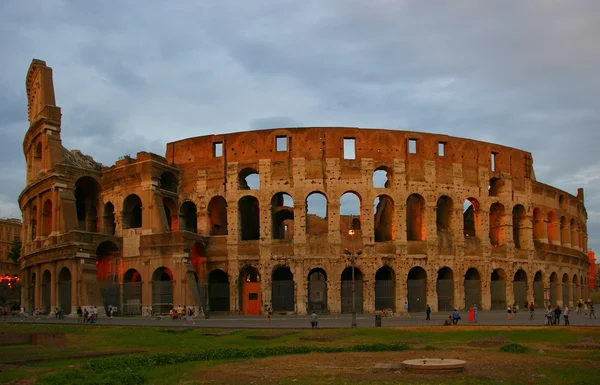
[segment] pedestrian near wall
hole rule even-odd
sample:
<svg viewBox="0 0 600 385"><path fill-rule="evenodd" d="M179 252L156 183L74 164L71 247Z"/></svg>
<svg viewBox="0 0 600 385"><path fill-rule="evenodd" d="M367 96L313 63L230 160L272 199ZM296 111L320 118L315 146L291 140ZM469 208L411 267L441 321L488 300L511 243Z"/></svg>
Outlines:
<svg viewBox="0 0 600 385"><path fill-rule="evenodd" d="M570 325L569 320L569 316L570 310L567 305L566 307L565 305L563 312L564 325L567 326L569 326Z"/></svg>
<svg viewBox="0 0 600 385"><path fill-rule="evenodd" d="M429 305L430 304L427 304L426 309L426 320L430 320L431 309Z"/></svg>

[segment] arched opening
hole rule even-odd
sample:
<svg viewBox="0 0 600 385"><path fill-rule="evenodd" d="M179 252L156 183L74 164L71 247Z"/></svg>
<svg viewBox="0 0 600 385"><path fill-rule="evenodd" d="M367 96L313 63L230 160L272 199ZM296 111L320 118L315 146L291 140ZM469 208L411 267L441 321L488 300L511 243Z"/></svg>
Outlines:
<svg viewBox="0 0 600 385"><path fill-rule="evenodd" d="M566 306L571 306L573 305L569 303L570 295L570 281L569 277L567 273L564 273L562 279L562 293L563 307Z"/></svg>
<svg viewBox="0 0 600 385"><path fill-rule="evenodd" d="M552 211L548 213L547 217L548 235L548 239L549 243L553 244L560 243L560 224L558 219Z"/></svg>
<svg viewBox="0 0 600 385"><path fill-rule="evenodd" d="M37 206L33 206L31 210L30 217L30 223L31 239L32 241L36 239L37 235Z"/></svg>
<svg viewBox="0 0 600 385"><path fill-rule="evenodd" d="M504 230L503 221L505 213L503 204L497 203L493 203L490 209L489 218L489 237L492 247L498 247L504 244L505 239L505 235Z"/></svg>
<svg viewBox="0 0 600 385"><path fill-rule="evenodd" d="M490 179L489 184L489 196L493 196L495 197L501 195L503 192L505 183L502 179L494 177Z"/></svg>
<svg viewBox="0 0 600 385"><path fill-rule="evenodd" d="M123 229L136 228L142 227L142 202L140 198L135 194L131 194L125 198L123 204L122 219L122 223Z"/></svg>
<svg viewBox="0 0 600 385"><path fill-rule="evenodd" d="M238 219L239 233L242 241L251 240L258 240L260 237L260 212L258 199L252 196L243 196L238 203L238 211L239 215Z"/></svg>
<svg viewBox="0 0 600 385"><path fill-rule="evenodd" d="M454 289L453 272L449 267L444 267L439 270L436 283L436 289L438 300L438 311L452 311L454 308Z"/></svg>
<svg viewBox="0 0 600 385"><path fill-rule="evenodd" d="M273 311L291 312L295 311L295 286L292 273L288 267L279 267L274 270L272 276L272 297L271 299Z"/></svg>
<svg viewBox="0 0 600 385"><path fill-rule="evenodd" d="M163 266L158 268L153 272L152 279L152 307L154 314L168 314L173 307L173 274L171 270Z"/></svg>
<svg viewBox="0 0 600 385"><path fill-rule="evenodd" d="M33 154L32 167L32 178L36 178L42 169L42 143L38 142L35 148L35 150Z"/></svg>
<svg viewBox="0 0 600 385"><path fill-rule="evenodd" d="M514 302L512 303L521 306L529 302L527 296L527 276L525 271L521 269L518 269L514 276L513 283ZM526 306L523 310L527 310Z"/></svg>
<svg viewBox="0 0 600 385"><path fill-rule="evenodd" d="M407 198L406 209L407 241L422 241L426 239L426 233L425 200L420 194L412 194Z"/></svg>
<svg viewBox="0 0 600 385"><path fill-rule="evenodd" d="M552 307L557 306L558 290L558 277L556 273L557 272L552 272L550 276L550 289L549 296L548 301L549 299L548 305Z"/></svg>
<svg viewBox="0 0 600 385"><path fill-rule="evenodd" d="M123 276L123 315L142 315L142 281L140 273L135 269L128 269Z"/></svg>
<svg viewBox="0 0 600 385"><path fill-rule="evenodd" d="M185 201L180 207L179 216L180 217L179 228L181 230L190 232L197 233L197 207L193 202L189 201Z"/></svg>
<svg viewBox="0 0 600 385"><path fill-rule="evenodd" d="M375 198L374 203L375 210L374 217L374 230L375 242L385 242L395 240L395 226L394 203L391 197L384 195L380 195Z"/></svg>
<svg viewBox="0 0 600 385"><path fill-rule="evenodd" d="M539 240L544 238L544 227L545 226L543 214L539 208L535 208L533 211L533 240ZM515 220L515 214L513 208L513 223ZM518 206L515 206L515 210L516 208ZM514 230L514 223L513 228ZM515 244L516 246L516 241Z"/></svg>
<svg viewBox="0 0 600 385"><path fill-rule="evenodd" d="M426 310L427 292L427 275L424 269L420 267L413 267L409 272L407 279L408 301L408 312L421 312Z"/></svg>
<svg viewBox="0 0 600 385"><path fill-rule="evenodd" d="M115 235L116 226L115 217L115 211L114 206L111 202L107 202L104 207L103 218L103 233L111 235Z"/></svg>
<svg viewBox="0 0 600 385"><path fill-rule="evenodd" d="M213 312L228 312L230 308L229 305L230 300L229 291L229 281L228 276L224 271L217 269L211 272L208 277L210 310Z"/></svg>
<svg viewBox="0 0 600 385"><path fill-rule="evenodd" d="M313 192L307 196L306 203L306 235L313 235L328 234L328 204L326 196L319 192Z"/></svg>
<svg viewBox="0 0 600 385"><path fill-rule="evenodd" d="M166 171L161 174L160 181L160 186L159 184L160 189L174 193L177 193L178 186L178 182L176 177L175 176L172 172Z"/></svg>
<svg viewBox="0 0 600 385"><path fill-rule="evenodd" d="M308 312L314 311L321 314L327 313L328 308L327 305L327 276L325 270L318 268L314 268L309 272L308 279Z"/></svg>
<svg viewBox="0 0 600 385"><path fill-rule="evenodd" d="M261 300L260 275L255 267L248 266L241 271L239 280L240 284L240 307L242 311L242 314L249 315L257 315L261 314L261 306L262 308Z"/></svg>
<svg viewBox="0 0 600 385"><path fill-rule="evenodd" d="M273 239L285 240L289 240L293 239L294 229L294 207L293 198L289 195L285 193L276 193L271 200L272 224L272 235Z"/></svg>
<svg viewBox="0 0 600 385"><path fill-rule="evenodd" d="M389 168L383 166L377 168L374 172L372 178L373 188L390 188L392 181L392 177L391 179L392 174Z"/></svg>
<svg viewBox="0 0 600 385"><path fill-rule="evenodd" d="M355 291L355 302L354 302L356 313L363 313L363 276L361 270L355 267L354 270L354 282L352 279L352 267L348 267L341 273L341 313L352 313L353 307L353 303L352 288L354 283Z"/></svg>
<svg viewBox="0 0 600 385"><path fill-rule="evenodd" d="M453 234L453 230L452 225L453 202L451 198L447 196L441 196L438 200L436 206L436 222L437 232L438 236L443 233Z"/></svg>
<svg viewBox="0 0 600 385"><path fill-rule="evenodd" d="M522 205L519 204L514 206L512 213L513 223L513 239L516 249L525 249L527 245L527 219L525 209ZM523 302L517 302L518 304Z"/></svg>
<svg viewBox="0 0 600 385"><path fill-rule="evenodd" d="M567 217L562 216L560 220L560 232L561 238L560 236L561 245L565 245L570 244L570 231L568 222L566 218Z"/></svg>
<svg viewBox="0 0 600 385"><path fill-rule="evenodd" d="M51 200L47 199L44 203L43 207L42 216L42 236L48 236L52 233L53 229L53 205Z"/></svg>
<svg viewBox="0 0 600 385"><path fill-rule="evenodd" d="M466 273L464 277L465 301L465 309L468 309L472 306L476 305L481 308L481 281L480 274L476 268L469 268Z"/></svg>
<svg viewBox="0 0 600 385"><path fill-rule="evenodd" d="M60 271L58 277L58 293L59 299L58 304L62 309L64 314L67 315L71 313L72 284L72 280L70 271L67 267L63 267Z"/></svg>
<svg viewBox="0 0 600 385"><path fill-rule="evenodd" d="M98 245L96 252L97 279L99 284L104 306L106 312L108 312L109 307L119 307L120 301L120 289L118 273L118 267L120 256L120 252L117 246L113 242L105 241Z"/></svg>
<svg viewBox="0 0 600 385"><path fill-rule="evenodd" d="M211 199L208 206L208 214L210 233L211 236L228 235L227 216L227 203L225 199L221 196L216 196Z"/></svg>
<svg viewBox="0 0 600 385"><path fill-rule="evenodd" d="M533 287L534 295L534 306L537 308L545 308L544 291L543 275L542 271L537 271L534 277Z"/></svg>
<svg viewBox="0 0 600 385"><path fill-rule="evenodd" d="M375 278L375 309L378 310L390 309L394 312L396 309L396 297L395 272L390 266L383 266L376 271Z"/></svg>
<svg viewBox="0 0 600 385"><path fill-rule="evenodd" d="M101 188L98 182L92 177L87 176L78 179L75 185L75 190L76 208L79 230L91 232L97 232L98 226L97 208L99 204L99 199Z"/></svg>
<svg viewBox="0 0 600 385"><path fill-rule="evenodd" d="M164 230L169 231L173 231L179 228L178 221L177 209L175 203L172 199L168 198L163 198L163 207L165 215L167 228Z"/></svg>
<svg viewBox="0 0 600 385"><path fill-rule="evenodd" d="M491 275L491 281L490 285L491 293L491 310L506 310L507 306L506 297L506 276L505 272L501 269L495 269Z"/></svg>
<svg viewBox="0 0 600 385"><path fill-rule="evenodd" d="M238 190L260 190L260 180L259 173L254 169L250 168L246 168L239 172L238 177Z"/></svg>
<svg viewBox="0 0 600 385"><path fill-rule="evenodd" d="M42 298L41 305L43 314L49 314L51 309L51 302L50 304L51 298L51 274L49 270L45 270L42 276L41 287L41 300Z"/></svg>
<svg viewBox="0 0 600 385"><path fill-rule="evenodd" d="M350 192L345 192L340 198L340 231L342 239L346 239L348 236L348 231L351 229L355 230L355 236L358 240L362 237L361 224L361 203L360 198L356 193Z"/></svg>

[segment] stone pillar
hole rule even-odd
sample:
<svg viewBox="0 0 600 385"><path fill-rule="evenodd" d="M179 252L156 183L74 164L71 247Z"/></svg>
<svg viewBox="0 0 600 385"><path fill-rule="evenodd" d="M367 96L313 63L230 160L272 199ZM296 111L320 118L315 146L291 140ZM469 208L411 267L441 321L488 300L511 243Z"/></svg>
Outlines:
<svg viewBox="0 0 600 385"><path fill-rule="evenodd" d="M228 265L229 286L230 300L230 312L237 314L241 311L240 307L239 288L239 267L236 261L231 261Z"/></svg>
<svg viewBox="0 0 600 385"><path fill-rule="evenodd" d="M60 232L59 226L60 220L59 221L60 215L59 195L58 192L59 188L55 186L52 190L52 203L53 201L52 210L52 230L49 235L54 236L58 235Z"/></svg>
<svg viewBox="0 0 600 385"><path fill-rule="evenodd" d="M339 198L328 198L327 206L328 228L328 240L329 244L340 244L341 240L340 231L340 203Z"/></svg>
<svg viewBox="0 0 600 385"><path fill-rule="evenodd" d="M302 262L299 261L290 267L292 271L294 278L295 309L297 314L307 314L307 304L308 300L307 296L308 288L308 283L305 276L302 266Z"/></svg>
<svg viewBox="0 0 600 385"><path fill-rule="evenodd" d="M491 310L491 269L485 269L480 276L481 282L481 299L480 310Z"/></svg>
<svg viewBox="0 0 600 385"><path fill-rule="evenodd" d="M557 294L556 292L557 304L558 306L562 307L564 303L563 297L562 286L562 281L557 281L556 284L556 288Z"/></svg>
<svg viewBox="0 0 600 385"><path fill-rule="evenodd" d="M506 284L506 298L507 306L511 306L516 303L515 302L514 293L514 277L507 277ZM521 306L521 304L515 304L517 305Z"/></svg>
<svg viewBox="0 0 600 385"><path fill-rule="evenodd" d="M468 307L473 304L469 304L465 309L465 298L464 277L459 276L458 278L455 274L453 282L453 288L454 308L461 310L468 310Z"/></svg>
<svg viewBox="0 0 600 385"><path fill-rule="evenodd" d="M39 194L36 199L37 201L37 208L36 229L36 236L35 238L37 239L41 237L43 233L43 215L42 198Z"/></svg>
<svg viewBox="0 0 600 385"><path fill-rule="evenodd" d="M58 275L56 262L51 264L51 268L50 301L50 310L51 314L58 305Z"/></svg>
<svg viewBox="0 0 600 385"><path fill-rule="evenodd" d="M396 277L396 313L401 314L404 312L404 305L407 300L408 295L407 286L407 271L401 268L401 266L397 264L395 267Z"/></svg>
<svg viewBox="0 0 600 385"><path fill-rule="evenodd" d="M426 288L427 296L425 299L420 299L426 301L425 305L427 304L431 305L432 311L439 311L438 307L437 284L437 271L427 271L427 290Z"/></svg>
<svg viewBox="0 0 600 385"><path fill-rule="evenodd" d="M363 310L365 314L373 313L377 310L382 310L380 309L375 309L375 272L370 272L367 276L367 267L361 264L360 269L363 274Z"/></svg>

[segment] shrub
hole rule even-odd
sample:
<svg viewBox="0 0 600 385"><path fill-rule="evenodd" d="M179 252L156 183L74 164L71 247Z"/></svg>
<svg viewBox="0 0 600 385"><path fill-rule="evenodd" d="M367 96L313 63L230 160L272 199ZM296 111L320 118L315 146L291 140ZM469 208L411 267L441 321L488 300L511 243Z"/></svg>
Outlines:
<svg viewBox="0 0 600 385"><path fill-rule="evenodd" d="M511 344L503 345L500 349L501 351L511 353L526 353L529 349L525 346L518 344L515 343Z"/></svg>

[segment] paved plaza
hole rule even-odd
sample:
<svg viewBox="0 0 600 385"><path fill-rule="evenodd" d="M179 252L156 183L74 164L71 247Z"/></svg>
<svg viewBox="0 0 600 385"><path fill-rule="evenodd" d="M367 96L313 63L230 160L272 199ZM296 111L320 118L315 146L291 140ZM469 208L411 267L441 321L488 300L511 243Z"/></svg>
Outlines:
<svg viewBox="0 0 600 385"><path fill-rule="evenodd" d="M194 317L195 327L206 328L233 328L237 329L250 328L270 329L301 328L310 328L310 317L306 315L274 315L272 321L268 324L266 316L220 315L211 314L209 319ZM467 323L468 312L461 312L461 319L455 327L468 326L544 326L544 314L543 310L535 310L533 321L529 319L529 312L518 312L516 319L508 319L505 311L480 311L478 315L478 324ZM382 327L406 327L429 326L441 326L448 317L450 312L431 313L431 320L425 320L425 313L413 313L409 315L386 317L382 317ZM129 317L114 317L112 324L124 326L153 326L186 327L184 320L172 320L168 316L158 317L127 316ZM351 314L337 314L333 315L319 315L318 328L341 328L350 327L352 319ZM43 316L39 319L29 316L22 321L17 317L9 317L2 322L17 323L67 324L77 324L77 318L69 317L59 320L51 316ZM570 326L600 326L600 319L589 319L589 315L571 313L570 318ZM370 327L375 327L375 314L357 314L357 323L359 328ZM97 323L99 325L108 325L110 320L106 317L100 317ZM561 315L560 326L564 326L564 320Z"/></svg>

